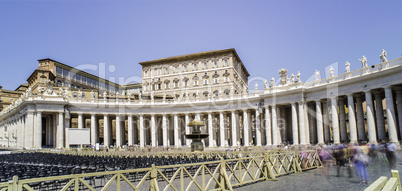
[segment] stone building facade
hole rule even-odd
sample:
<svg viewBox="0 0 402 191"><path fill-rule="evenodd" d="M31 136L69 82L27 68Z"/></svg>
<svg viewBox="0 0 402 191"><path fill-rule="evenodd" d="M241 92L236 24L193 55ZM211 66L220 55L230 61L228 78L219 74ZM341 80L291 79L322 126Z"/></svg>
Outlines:
<svg viewBox="0 0 402 191"><path fill-rule="evenodd" d="M388 139L392 142L399 142L402 136L402 58L390 60L378 64L322 79L317 74L315 80L307 82L289 79L285 70L280 70L281 83L264 86L263 90L226 95L220 94L215 97L206 97L202 100L198 97L160 96L156 99L159 89L148 89L152 79L152 75L143 81L148 88L143 87L145 95L154 92L155 97L138 95L130 96L96 96L76 97L49 86L44 89L44 93L34 94L29 88L16 101L0 112L0 145L22 148L39 148L46 147L63 148L71 146L67 136L72 128L90 132L90 145L98 143L108 146L136 145L140 147L187 147L191 143L183 137L190 129L185 125L194 119L204 121L206 125L201 131L210 135L205 141L207 147L267 146L278 145L284 142L297 145L351 142L365 141L376 143L380 140ZM193 91L199 87L189 87L186 91ZM154 63L143 64L144 68ZM236 83L245 83L245 79ZM242 88L234 89L240 92Z"/></svg>

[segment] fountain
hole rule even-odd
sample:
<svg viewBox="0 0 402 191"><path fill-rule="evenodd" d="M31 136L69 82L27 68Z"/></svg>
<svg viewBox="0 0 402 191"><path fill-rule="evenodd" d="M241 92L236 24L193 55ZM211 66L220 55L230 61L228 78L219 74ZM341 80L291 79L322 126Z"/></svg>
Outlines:
<svg viewBox="0 0 402 191"><path fill-rule="evenodd" d="M204 146L201 140L206 138L210 135L201 133L201 129L200 128L205 125L203 122L194 120L186 125L192 129L192 130L191 134L187 134L185 135L186 139L190 139L192 140L191 147L191 152L201 152L204 150Z"/></svg>

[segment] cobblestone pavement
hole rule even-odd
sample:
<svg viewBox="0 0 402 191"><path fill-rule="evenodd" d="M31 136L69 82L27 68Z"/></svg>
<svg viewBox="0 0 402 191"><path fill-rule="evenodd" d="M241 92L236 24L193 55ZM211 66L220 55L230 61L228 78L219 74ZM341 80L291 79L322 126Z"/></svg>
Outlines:
<svg viewBox="0 0 402 191"><path fill-rule="evenodd" d="M302 173L287 175L279 177L277 181L265 181L252 184L236 188L235 190L241 191L268 190L273 190L277 191L286 190L315 191L319 191L323 190L328 191L358 191L363 190L370 185L370 184L381 176L391 177L391 170L388 166L388 162L380 157L379 159L375 159L370 163L369 168L370 183L368 185L360 183L360 180L353 166L351 169L351 175L350 179L347 172L347 167L342 167L340 171L340 177L337 176L337 167L332 164L329 167L327 175L322 175L323 168L306 171ZM401 154L399 157L397 169L402 177L402 165Z"/></svg>

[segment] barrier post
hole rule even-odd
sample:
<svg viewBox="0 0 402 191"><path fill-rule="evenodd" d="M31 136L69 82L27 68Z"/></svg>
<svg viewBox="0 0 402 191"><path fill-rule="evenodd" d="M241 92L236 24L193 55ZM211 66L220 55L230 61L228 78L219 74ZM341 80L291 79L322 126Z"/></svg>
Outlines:
<svg viewBox="0 0 402 191"><path fill-rule="evenodd" d="M277 180L274 174L271 170L268 157L268 154L264 155L264 173L266 177L266 180Z"/></svg>
<svg viewBox="0 0 402 191"><path fill-rule="evenodd" d="M13 176L13 180L12 189L14 191L18 191L18 176Z"/></svg>
<svg viewBox="0 0 402 191"><path fill-rule="evenodd" d="M152 167L150 177L150 191L159 191L159 189L157 181L157 167L156 169L155 164L152 164Z"/></svg>
<svg viewBox="0 0 402 191"><path fill-rule="evenodd" d="M391 170L392 177L397 179L397 183L398 183L397 187L398 189L396 190L402 191L400 180L399 171L397 170Z"/></svg>

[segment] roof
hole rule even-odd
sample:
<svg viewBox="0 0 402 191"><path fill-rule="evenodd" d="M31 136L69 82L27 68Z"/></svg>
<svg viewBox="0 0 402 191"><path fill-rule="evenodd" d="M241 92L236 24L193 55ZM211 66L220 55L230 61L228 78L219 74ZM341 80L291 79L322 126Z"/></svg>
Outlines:
<svg viewBox="0 0 402 191"><path fill-rule="evenodd" d="M33 77L35 73L42 72L48 72L53 76L50 76L50 78L53 77L55 77L53 73L48 70L37 69L28 77L27 81L29 82L29 80Z"/></svg>
<svg viewBox="0 0 402 191"><path fill-rule="evenodd" d="M92 78L102 79L103 80L107 83L109 84L113 84L117 87L121 86L120 85L116 83L110 81L95 75L89 73L78 69L68 65L62 63L49 58L44 58L46 59L40 59L38 60L39 62L44 61L51 61L55 63L57 65L61 66L70 70L74 69L74 70L78 71L75 73L84 74L86 76L88 76Z"/></svg>
<svg viewBox="0 0 402 191"><path fill-rule="evenodd" d="M124 84L120 86L124 87L142 87L142 83L133 83L129 84Z"/></svg>
<svg viewBox="0 0 402 191"><path fill-rule="evenodd" d="M241 62L242 67L245 72L247 76L251 76L250 75L244 65L240 58L236 52L234 48L229 48L231 49L217 50L207 51L203 52L188 54L170 57L164 58L148 61L140 62L139 64L143 66L152 65L150 64L160 63L177 62L191 59L204 57L218 55L226 53L233 53L236 58Z"/></svg>

